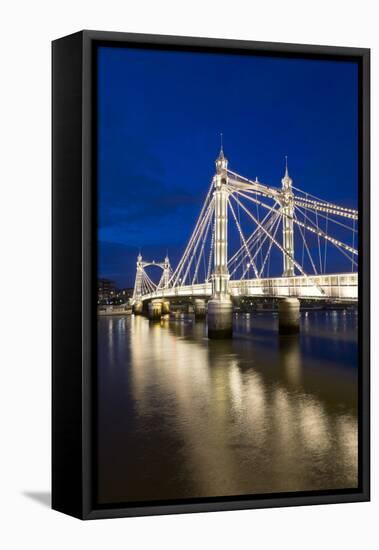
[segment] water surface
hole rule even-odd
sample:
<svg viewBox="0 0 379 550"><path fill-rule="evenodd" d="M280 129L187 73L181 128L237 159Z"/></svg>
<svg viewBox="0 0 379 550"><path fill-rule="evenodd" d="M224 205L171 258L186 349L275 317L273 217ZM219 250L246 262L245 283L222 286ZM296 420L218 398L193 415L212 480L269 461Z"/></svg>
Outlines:
<svg viewBox="0 0 379 550"><path fill-rule="evenodd" d="M239 315L234 320L234 339L229 341L211 341L206 339L206 323L196 323L190 318L178 323L165 321L160 324L152 324L144 317L103 317L98 319L98 490L100 503L241 495L278 492L349 488L357 487L357 315L355 311L315 311L302 314L301 336L278 336L276 316L271 313Z"/></svg>

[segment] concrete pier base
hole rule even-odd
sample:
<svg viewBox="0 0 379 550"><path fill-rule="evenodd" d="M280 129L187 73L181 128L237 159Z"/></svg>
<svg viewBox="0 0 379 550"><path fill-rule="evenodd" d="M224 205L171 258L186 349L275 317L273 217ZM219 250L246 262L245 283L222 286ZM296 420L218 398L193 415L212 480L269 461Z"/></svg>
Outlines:
<svg viewBox="0 0 379 550"><path fill-rule="evenodd" d="M157 299L158 300L153 300L148 304L148 308L149 318L152 321L160 321L162 314L162 301Z"/></svg>
<svg viewBox="0 0 379 550"><path fill-rule="evenodd" d="M195 299L194 302L194 308L195 320L197 320L204 319L206 315L206 305L205 300L201 299Z"/></svg>
<svg viewBox="0 0 379 550"><path fill-rule="evenodd" d="M300 303L299 299L295 298L284 298L279 301L278 307L279 319L279 334L295 334L299 332L300 324Z"/></svg>
<svg viewBox="0 0 379 550"><path fill-rule="evenodd" d="M208 303L207 319L208 325L208 337L211 339L222 339L231 338L233 330L233 310L232 301L227 299L223 300L211 299Z"/></svg>
<svg viewBox="0 0 379 550"><path fill-rule="evenodd" d="M162 314L169 314L170 312L170 302L168 300L164 300L162 303Z"/></svg>
<svg viewBox="0 0 379 550"><path fill-rule="evenodd" d="M143 312L143 302L141 301L137 301L139 302L135 302L133 306L133 313L137 315L141 315Z"/></svg>

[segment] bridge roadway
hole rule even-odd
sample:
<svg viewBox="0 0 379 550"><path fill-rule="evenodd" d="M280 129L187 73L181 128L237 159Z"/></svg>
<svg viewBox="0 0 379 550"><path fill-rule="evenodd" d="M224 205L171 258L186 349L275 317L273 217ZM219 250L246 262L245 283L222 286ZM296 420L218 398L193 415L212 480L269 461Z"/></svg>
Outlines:
<svg viewBox="0 0 379 550"><path fill-rule="evenodd" d="M323 300L327 299L353 302L358 300L358 273L343 273L312 276L301 276L239 280L229 280L229 287L232 297L273 297L282 298L291 296L301 299L308 299ZM175 298L196 297L201 298L212 297L212 282L182 286L158 289L151 293L141 296L142 301L163 298Z"/></svg>

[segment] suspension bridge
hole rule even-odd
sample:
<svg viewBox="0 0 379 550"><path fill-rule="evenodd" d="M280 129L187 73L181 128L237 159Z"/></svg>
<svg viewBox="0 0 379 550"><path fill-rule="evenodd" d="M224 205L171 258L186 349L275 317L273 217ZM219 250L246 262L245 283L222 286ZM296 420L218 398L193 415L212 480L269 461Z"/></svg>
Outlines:
<svg viewBox="0 0 379 550"><path fill-rule="evenodd" d="M144 302L148 302L150 318L158 318L169 311L171 301L188 298L193 302L196 316L208 316L208 333L210 337L229 337L232 333L233 302L240 298L278 298L279 326L285 332L295 332L299 325L300 300L312 300L356 302L358 297L358 211L319 198L294 186L288 170L287 159L280 187L268 186L257 179L251 180L229 169L222 145L216 164L216 172L211 181L201 210L184 252L174 270L167 255L163 262L146 261L138 254L134 291L132 302L135 313L141 312ZM154 282L147 269L152 266L159 267L163 271L158 282Z"/></svg>

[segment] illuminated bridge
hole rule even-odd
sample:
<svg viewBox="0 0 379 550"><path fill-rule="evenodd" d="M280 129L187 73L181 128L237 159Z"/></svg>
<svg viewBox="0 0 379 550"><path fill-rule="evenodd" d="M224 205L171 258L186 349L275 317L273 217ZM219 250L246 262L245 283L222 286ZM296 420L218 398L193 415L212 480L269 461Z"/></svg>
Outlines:
<svg viewBox="0 0 379 550"><path fill-rule="evenodd" d="M148 302L152 318L169 309L170 300L190 298L199 312L207 311L209 336L227 336L231 334L233 301L241 297L262 298L278 298L280 322L288 328L298 325L300 299L354 302L358 300L358 211L316 197L294 186L288 171L287 160L281 187L267 186L257 179L251 180L229 169L222 147L216 162L216 172L211 182L200 213L184 252L174 270L167 256L163 262L146 262L139 253L132 304L136 313L141 312L144 302ZM147 271L153 265L163 270L159 282L155 283Z"/></svg>

